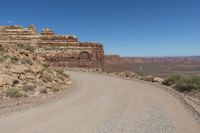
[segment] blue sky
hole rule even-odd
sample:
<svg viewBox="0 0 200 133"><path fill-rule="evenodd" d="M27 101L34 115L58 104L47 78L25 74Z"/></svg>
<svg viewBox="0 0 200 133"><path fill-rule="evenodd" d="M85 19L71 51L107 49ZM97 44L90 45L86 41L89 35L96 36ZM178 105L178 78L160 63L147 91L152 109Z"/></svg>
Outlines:
<svg viewBox="0 0 200 133"><path fill-rule="evenodd" d="M119 54L122 56L187 56L200 55L200 0L2 0L0 8L0 25L10 25L14 24L26 27L30 24L34 24L39 32L43 28L52 28L57 34L74 34L78 36L80 41L86 41L99 42L104 44L106 54Z"/></svg>

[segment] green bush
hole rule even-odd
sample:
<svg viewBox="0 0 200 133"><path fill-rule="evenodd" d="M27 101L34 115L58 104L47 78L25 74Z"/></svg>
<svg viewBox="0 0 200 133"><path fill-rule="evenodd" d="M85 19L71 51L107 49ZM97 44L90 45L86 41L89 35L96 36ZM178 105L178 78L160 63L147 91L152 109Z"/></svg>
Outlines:
<svg viewBox="0 0 200 133"><path fill-rule="evenodd" d="M69 78L69 75L65 74L64 69L60 69L56 71L58 72L58 73L63 76L67 78Z"/></svg>
<svg viewBox="0 0 200 133"><path fill-rule="evenodd" d="M162 82L163 85L170 86L176 84L181 78L181 76L179 75L173 75L169 77Z"/></svg>
<svg viewBox="0 0 200 133"><path fill-rule="evenodd" d="M5 57L0 55L0 63L5 61Z"/></svg>
<svg viewBox="0 0 200 133"><path fill-rule="evenodd" d="M48 83L48 82L52 82L54 80L49 76L47 75L43 75L42 78L43 82Z"/></svg>
<svg viewBox="0 0 200 133"><path fill-rule="evenodd" d="M11 87L7 89L6 92L6 96L12 98L19 98L23 96L24 95L20 93L18 89Z"/></svg>
<svg viewBox="0 0 200 133"><path fill-rule="evenodd" d="M43 64L42 65L46 68L50 67L48 66L50 65L45 63Z"/></svg>
<svg viewBox="0 0 200 133"><path fill-rule="evenodd" d="M15 56L13 56L10 58L12 63L16 63L19 59Z"/></svg>
<svg viewBox="0 0 200 133"><path fill-rule="evenodd" d="M56 71L61 75L65 74L64 73L64 70L63 69L60 69Z"/></svg>
<svg viewBox="0 0 200 133"><path fill-rule="evenodd" d="M200 77L187 77L183 78L176 83L174 87L175 89L181 92L189 91L196 90L200 90Z"/></svg>
<svg viewBox="0 0 200 133"><path fill-rule="evenodd" d="M125 72L124 75L124 76L128 78L129 77L131 77L131 74L129 72Z"/></svg>

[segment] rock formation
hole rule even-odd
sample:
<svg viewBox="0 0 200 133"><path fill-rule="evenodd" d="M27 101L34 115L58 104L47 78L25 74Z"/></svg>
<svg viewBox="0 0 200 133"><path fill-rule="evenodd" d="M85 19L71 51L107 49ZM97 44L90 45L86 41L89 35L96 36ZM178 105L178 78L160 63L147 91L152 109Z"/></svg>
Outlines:
<svg viewBox="0 0 200 133"><path fill-rule="evenodd" d="M14 44L21 44L29 46L37 47L35 51L37 53L41 55L50 63L55 66L70 67L74 67L95 68L101 68L103 64L104 54L103 45L97 43L83 42L78 42L78 40L76 36L72 35L68 35L64 36L60 35L56 35L53 30L49 29L43 29L40 33L36 32L36 28L32 25L31 24L28 28L24 28L20 26L0 26L0 43L9 45Z"/></svg>
<svg viewBox="0 0 200 133"><path fill-rule="evenodd" d="M67 88L70 82L70 79L68 75L66 75L62 69L58 69L56 70L44 62L44 58L33 52L31 48L23 45L6 45L0 44L0 99L7 99L8 97L13 98L28 97L37 96L41 93L53 93ZM2 105L1 104L2 100L0 103L0 107Z"/></svg>

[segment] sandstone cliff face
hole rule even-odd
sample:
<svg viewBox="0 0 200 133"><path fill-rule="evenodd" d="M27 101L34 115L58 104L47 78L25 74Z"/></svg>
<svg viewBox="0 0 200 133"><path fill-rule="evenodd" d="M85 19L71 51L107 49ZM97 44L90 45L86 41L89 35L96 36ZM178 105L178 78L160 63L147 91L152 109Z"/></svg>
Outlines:
<svg viewBox="0 0 200 133"><path fill-rule="evenodd" d="M0 29L0 43L3 44L9 45L14 44L24 44L36 47L36 48L35 52L40 54L41 55L50 63L55 66L70 67L74 67L95 68L100 68L103 66L104 54L103 45L95 43L83 42L78 42L78 40L76 36L70 35L64 36L60 35L56 35L53 30L49 29L44 29L40 32L42 33L37 33L35 27L31 25L27 28L24 28L20 26L1 26Z"/></svg>

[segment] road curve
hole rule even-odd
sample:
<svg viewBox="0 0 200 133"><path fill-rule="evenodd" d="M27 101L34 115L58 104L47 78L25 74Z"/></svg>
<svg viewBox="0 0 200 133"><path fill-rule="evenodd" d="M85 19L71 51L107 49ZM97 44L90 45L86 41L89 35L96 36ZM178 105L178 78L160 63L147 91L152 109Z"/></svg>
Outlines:
<svg viewBox="0 0 200 133"><path fill-rule="evenodd" d="M126 80L104 76L86 73L76 72L66 72L70 74L74 82L75 89L64 97L56 101L29 109L0 116L0 133L199 133L200 129L199 124L193 117L190 112L188 112L180 102L170 94L159 88L139 82Z"/></svg>

